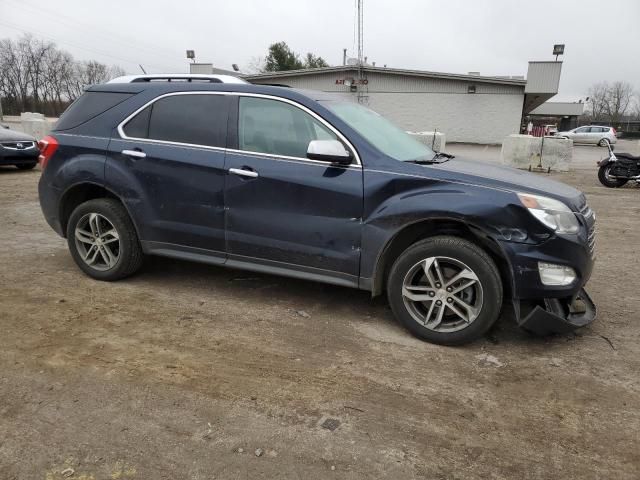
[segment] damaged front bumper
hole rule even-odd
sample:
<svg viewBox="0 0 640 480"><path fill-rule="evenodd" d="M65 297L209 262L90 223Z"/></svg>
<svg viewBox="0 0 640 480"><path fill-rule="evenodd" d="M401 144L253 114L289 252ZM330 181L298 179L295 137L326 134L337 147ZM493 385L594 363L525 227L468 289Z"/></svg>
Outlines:
<svg viewBox="0 0 640 480"><path fill-rule="evenodd" d="M539 335L547 335L555 333L566 333L588 325L596 319L596 306L585 290L581 289L575 296L569 299L548 298L539 304L532 306L518 300L513 301L516 320L519 326L526 330Z"/></svg>

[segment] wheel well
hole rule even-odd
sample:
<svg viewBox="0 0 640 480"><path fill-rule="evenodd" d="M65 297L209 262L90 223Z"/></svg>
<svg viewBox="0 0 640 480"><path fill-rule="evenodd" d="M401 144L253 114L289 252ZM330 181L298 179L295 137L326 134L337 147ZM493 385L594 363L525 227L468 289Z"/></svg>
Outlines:
<svg viewBox="0 0 640 480"><path fill-rule="evenodd" d="M67 223L72 213L77 206L89 200L100 198L113 198L120 201L114 194L99 185L87 183L74 186L65 193L60 203L60 220L62 227L62 231L66 237Z"/></svg>
<svg viewBox="0 0 640 480"><path fill-rule="evenodd" d="M511 270L508 262L493 239L484 235L477 229L461 221L444 220L426 220L409 225L396 234L387 244L378 258L372 281L372 295L376 296L381 294L384 290L389 272L396 259L409 247L420 240L437 235L451 235L471 241L487 252L495 263L499 271L505 293L505 297L511 294L512 286Z"/></svg>

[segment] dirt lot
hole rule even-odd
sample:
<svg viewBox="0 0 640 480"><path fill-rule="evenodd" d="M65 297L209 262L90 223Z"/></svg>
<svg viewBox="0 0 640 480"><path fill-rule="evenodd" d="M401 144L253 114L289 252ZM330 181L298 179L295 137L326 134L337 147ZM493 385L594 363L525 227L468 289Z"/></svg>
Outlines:
<svg viewBox="0 0 640 480"><path fill-rule="evenodd" d="M506 314L487 338L464 348L439 347L418 341L396 325L383 299L371 300L366 292L155 258L135 277L112 285L91 280L78 270L67 253L65 241L57 237L41 217L36 190L39 173L0 169L0 479L140 479L331 478L526 479L559 478L592 479L640 479L640 306L637 247L640 243L640 188L633 186L613 191L598 185L594 167L554 176L585 191L599 221L598 262L588 289L599 307L599 321L576 334L540 339L519 331ZM580 155L599 157L603 153L587 146ZM327 418L340 422L334 430L322 427Z"/></svg>

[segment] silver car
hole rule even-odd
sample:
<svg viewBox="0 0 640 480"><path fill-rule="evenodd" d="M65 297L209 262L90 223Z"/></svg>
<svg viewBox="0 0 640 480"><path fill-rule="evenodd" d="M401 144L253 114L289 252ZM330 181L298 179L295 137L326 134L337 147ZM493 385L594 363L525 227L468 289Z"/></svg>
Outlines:
<svg viewBox="0 0 640 480"><path fill-rule="evenodd" d="M582 126L569 131L556 133L555 135L564 138L572 139L575 144L590 144L602 146L606 146L608 144L615 144L617 140L616 131L613 127L590 125L588 126Z"/></svg>

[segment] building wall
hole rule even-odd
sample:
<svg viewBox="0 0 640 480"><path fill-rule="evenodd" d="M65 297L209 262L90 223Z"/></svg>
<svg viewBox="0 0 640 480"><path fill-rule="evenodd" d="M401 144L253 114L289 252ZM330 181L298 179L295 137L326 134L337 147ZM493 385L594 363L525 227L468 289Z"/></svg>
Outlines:
<svg viewBox="0 0 640 480"><path fill-rule="evenodd" d="M436 129L446 135L447 141L490 144L501 143L505 136L519 131L524 95L524 85L509 85L452 79L432 78L372 72L367 75L367 85L359 85L361 102L395 122L404 129L412 131L432 131ZM357 101L358 94L350 92L349 86L337 84L336 80L357 78L357 70L351 72L326 72L309 75L296 75L265 79L251 79L255 83L280 83L296 88L334 92ZM476 93L468 94L469 85L476 86Z"/></svg>
<svg viewBox="0 0 640 480"><path fill-rule="evenodd" d="M407 131L439 131L446 135L447 142L462 142L486 144L500 144L506 136L519 132L523 99L523 95L486 94L414 93L371 93L368 100L369 107L393 121Z"/></svg>

